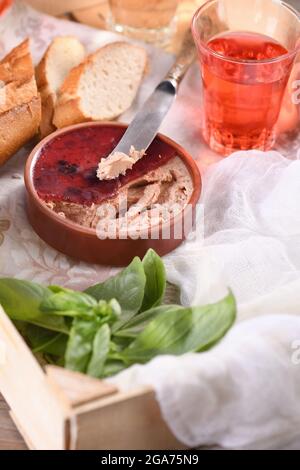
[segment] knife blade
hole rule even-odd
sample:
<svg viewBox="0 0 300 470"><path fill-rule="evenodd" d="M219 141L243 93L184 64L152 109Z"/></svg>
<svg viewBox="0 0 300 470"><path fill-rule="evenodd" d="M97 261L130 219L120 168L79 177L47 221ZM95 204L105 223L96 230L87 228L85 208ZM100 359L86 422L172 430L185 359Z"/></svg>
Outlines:
<svg viewBox="0 0 300 470"><path fill-rule="evenodd" d="M152 94L144 104L142 109L137 114L127 129L122 138L113 152L121 152L129 155L131 146L132 146L137 150L146 150L149 146L155 137L161 124L172 105L177 94L175 86L169 81L165 80L158 85Z"/></svg>
<svg viewBox="0 0 300 470"><path fill-rule="evenodd" d="M180 83L189 67L193 62L196 56L196 51L191 31L189 29L185 36L181 49L174 64L164 79L156 88L144 104L142 108L137 114L129 126L113 152L106 158L101 160L97 174L100 179L111 179L116 177L113 171L110 171L110 177L104 176L100 169L101 164L107 166L113 163L115 154L121 154L130 155L132 147L138 151L146 151L154 139L164 119L171 107L177 95L177 91ZM127 158L128 168L131 168L135 162L132 158ZM144 156L142 152L140 158Z"/></svg>

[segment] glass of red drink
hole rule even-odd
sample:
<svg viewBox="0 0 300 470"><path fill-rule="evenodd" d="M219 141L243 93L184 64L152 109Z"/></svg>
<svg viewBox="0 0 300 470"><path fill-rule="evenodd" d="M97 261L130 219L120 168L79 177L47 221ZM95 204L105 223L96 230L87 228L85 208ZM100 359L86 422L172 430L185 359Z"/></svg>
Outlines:
<svg viewBox="0 0 300 470"><path fill-rule="evenodd" d="M213 150L224 155L228 155L237 150L258 149L267 150L272 147L276 139L276 124L280 112L283 95L296 57L300 47L300 14L290 6L278 0L209 0L195 13L192 24L192 29L200 60L203 89L203 120L202 127L204 139Z"/></svg>

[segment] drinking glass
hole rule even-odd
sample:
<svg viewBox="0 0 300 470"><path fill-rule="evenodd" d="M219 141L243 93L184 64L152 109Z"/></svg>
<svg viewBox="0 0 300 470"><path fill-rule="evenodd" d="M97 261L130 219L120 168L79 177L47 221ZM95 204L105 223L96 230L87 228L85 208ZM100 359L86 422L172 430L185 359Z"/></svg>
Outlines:
<svg viewBox="0 0 300 470"><path fill-rule="evenodd" d="M269 150L276 140L276 124L281 108L282 100L295 58L299 50L300 26L300 14L290 6L279 0L209 0L195 12L192 24L192 29L199 56L202 77L203 111L202 133L205 140L213 150L226 156L234 151L252 149Z"/></svg>
<svg viewBox="0 0 300 470"><path fill-rule="evenodd" d="M109 0L111 10L111 14L109 20L109 24L110 28L116 31L144 41L162 45L167 44L173 34L175 25L175 16L179 0Z"/></svg>

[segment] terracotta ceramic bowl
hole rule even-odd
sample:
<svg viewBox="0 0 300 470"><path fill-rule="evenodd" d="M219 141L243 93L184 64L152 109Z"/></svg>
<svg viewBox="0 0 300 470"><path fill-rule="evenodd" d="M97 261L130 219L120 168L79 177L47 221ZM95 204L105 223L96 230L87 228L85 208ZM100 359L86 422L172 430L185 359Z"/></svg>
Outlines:
<svg viewBox="0 0 300 470"><path fill-rule="evenodd" d="M102 239L98 237L95 229L83 227L57 214L45 205L38 195L33 180L34 170L36 163L40 157L41 151L45 152L50 142L58 136L62 138L67 134L75 130L85 129L89 127L99 126L104 127L108 130L118 128L121 132L125 132L127 126L121 123L108 123L87 123L69 127L58 131L47 137L34 148L27 161L25 171L25 182L27 193L27 212L31 225L39 236L47 243L62 253L86 262L115 266L123 266L128 264L134 256L143 257L148 249L152 248L161 256L167 254L181 244L191 227L183 229L181 234L176 228L182 225L183 219L188 220L194 220L196 205L201 193L201 178L197 165L189 154L180 146L170 139L160 134L156 136L157 141L169 146L176 151L176 155L183 160L191 176L194 188L188 205L185 210L169 220L170 237L162 236L166 224L159 223L156 227L151 227L152 236L142 236L136 239L128 238Z"/></svg>

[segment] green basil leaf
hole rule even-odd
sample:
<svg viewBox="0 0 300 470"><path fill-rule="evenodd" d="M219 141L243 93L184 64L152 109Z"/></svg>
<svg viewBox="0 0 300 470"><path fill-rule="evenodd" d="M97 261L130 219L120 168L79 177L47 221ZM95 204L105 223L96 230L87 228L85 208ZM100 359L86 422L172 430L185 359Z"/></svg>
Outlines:
<svg viewBox="0 0 300 470"><path fill-rule="evenodd" d="M133 342L121 354L122 358L129 365L136 363L143 363L147 362L157 355L166 354L180 355L189 352L202 351L210 347L223 337L235 320L236 314L236 307L235 300L231 292L227 297L217 303L200 307L193 307L187 308L178 306L173 309L168 309L155 318Z"/></svg>
<svg viewBox="0 0 300 470"><path fill-rule="evenodd" d="M119 330L114 334L114 337L121 338L134 338L145 329L148 324L155 318L161 314L169 311L173 311L179 307L176 305L166 305L168 306L162 305L164 306L159 306L148 310L135 316Z"/></svg>
<svg viewBox="0 0 300 470"><path fill-rule="evenodd" d="M70 290L61 286L55 285L49 285L48 288L53 293L69 292Z"/></svg>
<svg viewBox="0 0 300 470"><path fill-rule="evenodd" d="M12 320L15 320L29 322L55 331L68 333L69 327L63 318L59 318L53 315L46 314L41 311L40 306L41 302L52 295L51 291L47 288L32 282L19 280L11 278L2 278L0 281L0 303L7 314Z"/></svg>
<svg viewBox="0 0 300 470"><path fill-rule="evenodd" d="M108 359L105 364L102 373L102 378L110 377L120 372L126 368L126 365L121 361L120 360Z"/></svg>
<svg viewBox="0 0 300 470"><path fill-rule="evenodd" d="M57 356L58 357L62 357L64 356L68 339L68 336L62 333L53 332L53 331L38 327L38 326L30 324L26 324L26 329L23 333L31 348L35 352L41 352Z"/></svg>
<svg viewBox="0 0 300 470"><path fill-rule="evenodd" d="M94 337L100 325L98 318L90 319L85 319L75 318L71 329L65 356L65 367L71 370L85 373L92 354Z"/></svg>
<svg viewBox="0 0 300 470"><path fill-rule="evenodd" d="M121 335L120 337L115 335L113 337L113 341L115 345L119 348L119 351L121 351L127 348L135 338L133 338L129 336L128 337L126 336L122 337ZM114 357L113 355L112 359L119 359L118 357Z"/></svg>
<svg viewBox="0 0 300 470"><path fill-rule="evenodd" d="M161 258L157 254L153 249L149 249L146 254L142 261L146 278L146 283L145 287L143 303L141 309L142 312L156 306L160 305L164 296L166 287L166 273L164 265Z"/></svg>
<svg viewBox="0 0 300 470"><path fill-rule="evenodd" d="M93 350L91 358L87 368L87 374L94 377L99 378L102 376L104 365L109 352L110 346L110 330L109 325L105 324L100 327L95 336L93 342Z"/></svg>
<svg viewBox="0 0 300 470"><path fill-rule="evenodd" d="M28 319L28 322L40 327L65 334L68 335L70 330L70 327L68 323L65 319L65 318L54 315L44 314L41 316L35 319L30 321Z"/></svg>
<svg viewBox="0 0 300 470"><path fill-rule="evenodd" d="M104 300L108 301L112 299L116 299L120 305L122 312L121 318L114 326L114 331L120 328L120 327L138 313L142 305L146 281L143 265L140 259L136 257L127 268L124 269L115 276L110 278L104 282L88 288L85 292L93 297L97 300Z"/></svg>
<svg viewBox="0 0 300 470"><path fill-rule="evenodd" d="M41 345L34 349L34 352L39 352L47 353L62 359L64 362L64 357L67 345L68 340L68 336L62 333L57 333L49 342L44 344L45 345Z"/></svg>
<svg viewBox="0 0 300 470"><path fill-rule="evenodd" d="M117 300L116 299L112 299L108 302L104 300L99 300L98 304L97 305L94 309L95 314L103 319L101 320L106 322L111 324L118 320L121 314L121 308Z"/></svg>
<svg viewBox="0 0 300 470"><path fill-rule="evenodd" d="M58 288L58 286L51 286L50 288L54 293L46 298L41 302L40 309L44 312L51 313L57 315L69 316L73 317L80 316L94 316L93 308L97 306L97 301L92 297L84 293L67 289Z"/></svg>

